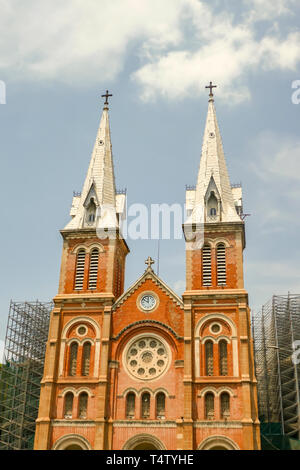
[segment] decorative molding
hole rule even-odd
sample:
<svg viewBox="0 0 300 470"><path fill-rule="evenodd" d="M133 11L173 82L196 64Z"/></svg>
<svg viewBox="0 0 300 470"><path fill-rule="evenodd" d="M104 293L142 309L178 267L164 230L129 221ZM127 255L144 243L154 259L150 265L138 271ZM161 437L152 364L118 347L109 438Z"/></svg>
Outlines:
<svg viewBox="0 0 300 470"><path fill-rule="evenodd" d="M111 340L115 341L119 339L125 331L126 331L131 328L139 325L152 324L158 325L166 329L173 334L174 337L178 340L183 340L183 337L179 336L172 328L163 323L156 320L144 319L146 320L141 320L130 324L128 325L119 332L115 337L111 337Z"/></svg>

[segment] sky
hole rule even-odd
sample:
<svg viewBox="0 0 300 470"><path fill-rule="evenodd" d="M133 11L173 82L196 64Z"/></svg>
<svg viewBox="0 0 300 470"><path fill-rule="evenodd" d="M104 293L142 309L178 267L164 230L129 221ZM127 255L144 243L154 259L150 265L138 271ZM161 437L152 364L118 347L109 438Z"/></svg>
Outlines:
<svg viewBox="0 0 300 470"><path fill-rule="evenodd" d="M134 0L42 0L0 0L0 155L1 159L0 192L2 202L0 320L0 358L4 340L10 301L49 301L57 293L62 245L60 230L68 223L73 191L81 191L100 119L103 101L101 96L108 88L113 94L110 103L110 119L117 188L127 190L128 204L185 203L185 185L196 185L207 107L208 93L205 87L211 80L216 84L215 103L231 183L243 182L244 212L252 214L246 218L245 283L251 308L255 313L273 294L300 293L299 205L300 201L300 78L300 6L297 0ZM160 241L159 276L180 295L185 289L185 247L182 239ZM144 261L150 254L156 261L157 270L158 240L129 240L130 253L127 258L126 288L145 271Z"/></svg>

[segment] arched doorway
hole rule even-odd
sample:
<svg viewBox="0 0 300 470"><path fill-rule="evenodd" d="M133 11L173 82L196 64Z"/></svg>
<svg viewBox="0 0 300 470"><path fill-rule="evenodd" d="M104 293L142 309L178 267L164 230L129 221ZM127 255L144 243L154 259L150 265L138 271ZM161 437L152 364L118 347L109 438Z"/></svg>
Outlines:
<svg viewBox="0 0 300 470"><path fill-rule="evenodd" d="M56 441L52 449L53 450L91 450L91 446L87 439L85 437L75 434L70 434L72 435L68 435L64 436Z"/></svg>
<svg viewBox="0 0 300 470"><path fill-rule="evenodd" d="M141 434L134 436L128 440L125 444L123 448L123 450L166 450L166 449L163 443L157 438L151 435L145 434Z"/></svg>
<svg viewBox="0 0 300 470"><path fill-rule="evenodd" d="M239 450L239 448L236 443L229 438L224 436L210 436L210 437L206 439L202 442L198 448L198 450Z"/></svg>

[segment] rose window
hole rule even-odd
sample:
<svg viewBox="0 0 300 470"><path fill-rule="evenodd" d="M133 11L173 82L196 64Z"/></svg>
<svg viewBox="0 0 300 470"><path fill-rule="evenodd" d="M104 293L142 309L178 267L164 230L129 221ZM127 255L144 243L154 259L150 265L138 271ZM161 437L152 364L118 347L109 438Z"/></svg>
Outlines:
<svg viewBox="0 0 300 470"><path fill-rule="evenodd" d="M143 337L134 341L126 348L125 355L125 362L129 373L138 379L147 380L153 379L160 376L167 369L169 362L169 351L167 346L159 339L151 337Z"/></svg>

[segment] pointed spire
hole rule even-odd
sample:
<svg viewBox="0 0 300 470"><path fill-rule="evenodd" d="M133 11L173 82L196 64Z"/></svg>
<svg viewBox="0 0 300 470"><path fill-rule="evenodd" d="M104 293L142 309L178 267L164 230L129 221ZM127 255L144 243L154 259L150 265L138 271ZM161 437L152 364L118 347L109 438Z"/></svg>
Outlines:
<svg viewBox="0 0 300 470"><path fill-rule="evenodd" d="M208 204L208 198L212 192L216 201L217 199L216 208L219 212L219 216L217 220L224 221L241 221L236 211L230 182L224 154L221 136L217 120L212 90L214 86L210 82L210 89L208 109L203 141L201 158L195 195L195 205L194 212L197 208L199 214L199 207L204 209L204 213L207 214ZM206 221L215 221L213 215L211 220L205 215Z"/></svg>
<svg viewBox="0 0 300 470"><path fill-rule="evenodd" d="M111 140L108 107L108 97L111 96L107 91L105 95L101 95L106 98L91 158L85 181L83 187L81 195L73 197L73 202L71 212L73 219L67 224L66 229L74 229L87 227L93 224L93 216L90 221L86 219L87 211L90 205L95 205L97 209L104 205L116 208L116 191Z"/></svg>

